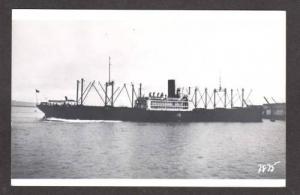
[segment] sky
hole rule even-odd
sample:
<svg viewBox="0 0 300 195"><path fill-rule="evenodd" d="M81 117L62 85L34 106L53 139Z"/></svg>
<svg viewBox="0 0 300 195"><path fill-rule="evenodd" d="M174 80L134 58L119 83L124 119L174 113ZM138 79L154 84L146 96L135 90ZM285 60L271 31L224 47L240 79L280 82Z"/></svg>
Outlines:
<svg viewBox="0 0 300 195"><path fill-rule="evenodd" d="M111 75L117 86L134 83L137 89L139 83L142 83L143 94L148 95L148 92L162 92L167 93L167 79L175 79L177 87L199 87L200 93L206 87L211 91L219 86L220 80L223 88L236 89L245 88L246 96L252 90L250 98L253 104L260 104L265 103L263 97L273 98L278 102L285 102L286 68L286 15L284 11L168 11L92 10L13 10L12 21L12 100L35 102L35 88L40 90L38 97L39 101L51 99L63 99L65 95L72 99L76 98L76 79L85 78L86 84L90 81L97 80L104 84L108 79L108 58L111 57ZM92 89L86 104L100 104L99 98ZM122 93L119 104L129 103L126 93Z"/></svg>

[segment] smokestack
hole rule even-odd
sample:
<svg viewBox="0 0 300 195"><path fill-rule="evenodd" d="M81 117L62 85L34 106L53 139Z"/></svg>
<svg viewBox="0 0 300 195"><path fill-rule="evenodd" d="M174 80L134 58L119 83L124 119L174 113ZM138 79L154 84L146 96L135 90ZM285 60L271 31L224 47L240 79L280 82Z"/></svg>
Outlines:
<svg viewBox="0 0 300 195"><path fill-rule="evenodd" d="M168 80L168 97L176 97L175 94L175 80Z"/></svg>

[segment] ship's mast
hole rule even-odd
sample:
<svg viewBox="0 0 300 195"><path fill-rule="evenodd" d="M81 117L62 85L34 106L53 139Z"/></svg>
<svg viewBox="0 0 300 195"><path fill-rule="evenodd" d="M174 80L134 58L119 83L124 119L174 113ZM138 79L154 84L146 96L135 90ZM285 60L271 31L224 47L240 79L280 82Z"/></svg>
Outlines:
<svg viewBox="0 0 300 195"><path fill-rule="evenodd" d="M85 79L81 78L81 92L80 103L82 106L83 102L83 92L84 94L83 90L84 84L84 80Z"/></svg>
<svg viewBox="0 0 300 195"><path fill-rule="evenodd" d="M205 105L204 106L206 110L207 108L207 88L205 88Z"/></svg>
<svg viewBox="0 0 300 195"><path fill-rule="evenodd" d="M219 76L219 91L223 90L222 89L221 80L221 73Z"/></svg>
<svg viewBox="0 0 300 195"><path fill-rule="evenodd" d="M111 58L109 55L109 67L108 82L106 82L105 87L105 99L104 103L106 107L108 103L110 101L112 108L114 105L114 96L113 98L114 92L114 81L111 81ZM108 96L108 87L111 86L111 96L109 100Z"/></svg>
<svg viewBox="0 0 300 195"><path fill-rule="evenodd" d="M244 88L242 88L242 109L244 106Z"/></svg>
<svg viewBox="0 0 300 195"><path fill-rule="evenodd" d="M78 96L79 92L79 88L80 82L81 81L77 80L77 84L76 95L76 103L78 106L79 100L79 94Z"/></svg>
<svg viewBox="0 0 300 195"><path fill-rule="evenodd" d="M109 55L109 77L108 81L110 84L110 73L111 75L110 71L111 73L111 67L110 69L111 65L111 57Z"/></svg>

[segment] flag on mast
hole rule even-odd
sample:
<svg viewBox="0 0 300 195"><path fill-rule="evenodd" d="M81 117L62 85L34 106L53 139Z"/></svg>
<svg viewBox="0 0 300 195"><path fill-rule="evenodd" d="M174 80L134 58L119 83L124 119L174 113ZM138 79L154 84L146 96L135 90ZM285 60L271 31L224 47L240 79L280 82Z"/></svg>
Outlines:
<svg viewBox="0 0 300 195"><path fill-rule="evenodd" d="M36 94L35 92L35 94L36 98L35 96L36 100L36 105L38 105L38 93L41 92L37 89L35 89Z"/></svg>

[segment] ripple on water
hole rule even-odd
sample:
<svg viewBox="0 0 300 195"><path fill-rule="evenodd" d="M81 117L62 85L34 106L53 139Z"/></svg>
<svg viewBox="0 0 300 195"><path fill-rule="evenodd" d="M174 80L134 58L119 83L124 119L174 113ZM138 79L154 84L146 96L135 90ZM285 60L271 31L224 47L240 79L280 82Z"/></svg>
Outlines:
<svg viewBox="0 0 300 195"><path fill-rule="evenodd" d="M81 123L75 122L39 121L34 114L30 117L21 116L32 111L28 110L24 113L18 113L18 109L13 109L12 118L12 150L11 154L12 168L12 178L135 178L203 178L207 179L214 178L285 178L285 122L279 121L272 123L268 121L261 123L171 123L142 123L120 122L111 123L101 122L91 122ZM273 163L273 161L281 161L274 174L264 175L257 174L258 163Z"/></svg>

